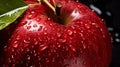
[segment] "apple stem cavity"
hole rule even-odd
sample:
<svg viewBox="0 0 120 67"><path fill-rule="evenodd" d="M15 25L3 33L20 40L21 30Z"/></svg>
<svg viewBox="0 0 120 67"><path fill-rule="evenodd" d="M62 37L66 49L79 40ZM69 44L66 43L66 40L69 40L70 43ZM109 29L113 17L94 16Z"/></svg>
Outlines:
<svg viewBox="0 0 120 67"><path fill-rule="evenodd" d="M61 19L61 14L60 13L62 5L63 4L57 3L57 5L55 0L52 0L53 4L53 5L47 0L36 0L40 3L44 3L53 11L55 16L56 16L56 19L53 19L58 23L63 25L67 25L67 23L63 23L65 22L63 18L63 16ZM61 20L62 22L58 21ZM52 18L53 18L53 17L52 16Z"/></svg>

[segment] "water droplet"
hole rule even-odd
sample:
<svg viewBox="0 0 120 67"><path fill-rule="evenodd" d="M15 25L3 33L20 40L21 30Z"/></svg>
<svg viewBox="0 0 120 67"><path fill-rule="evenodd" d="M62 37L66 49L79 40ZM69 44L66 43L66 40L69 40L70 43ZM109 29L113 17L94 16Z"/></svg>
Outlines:
<svg viewBox="0 0 120 67"><path fill-rule="evenodd" d="M28 47L26 50L28 53L30 51Z"/></svg>
<svg viewBox="0 0 120 67"><path fill-rule="evenodd" d="M20 40L20 38L22 37L18 36L17 35L16 40Z"/></svg>
<svg viewBox="0 0 120 67"><path fill-rule="evenodd" d="M24 43L24 47L27 47L29 44L28 43Z"/></svg>
<svg viewBox="0 0 120 67"><path fill-rule="evenodd" d="M83 36L83 34L81 33L79 33L82 38Z"/></svg>
<svg viewBox="0 0 120 67"><path fill-rule="evenodd" d="M61 37L61 34L59 33L57 33L57 37Z"/></svg>
<svg viewBox="0 0 120 67"><path fill-rule="evenodd" d="M86 49L86 45L84 44L83 43L83 48Z"/></svg>
<svg viewBox="0 0 120 67"><path fill-rule="evenodd" d="M27 26L27 29L30 29L31 27L32 26Z"/></svg>
<svg viewBox="0 0 120 67"><path fill-rule="evenodd" d="M75 29L75 27L73 26L70 27L73 29Z"/></svg>
<svg viewBox="0 0 120 67"><path fill-rule="evenodd" d="M30 60L32 58L29 56L28 55L27 60Z"/></svg>
<svg viewBox="0 0 120 67"><path fill-rule="evenodd" d="M55 62L55 58L52 58L52 62Z"/></svg>
<svg viewBox="0 0 120 67"><path fill-rule="evenodd" d="M23 40L24 44L24 47L27 47L29 45L30 41L28 40Z"/></svg>
<svg viewBox="0 0 120 67"><path fill-rule="evenodd" d="M46 63L49 63L51 61L48 59L47 58Z"/></svg>
<svg viewBox="0 0 120 67"><path fill-rule="evenodd" d="M16 41L13 43L13 47L16 48L18 47L18 43L17 42L19 41Z"/></svg>
<svg viewBox="0 0 120 67"><path fill-rule="evenodd" d="M11 63L11 59L9 58L8 57L8 62Z"/></svg>
<svg viewBox="0 0 120 67"><path fill-rule="evenodd" d="M40 52L41 51L45 50L48 46L41 46L40 48Z"/></svg>
<svg viewBox="0 0 120 67"><path fill-rule="evenodd" d="M41 59L38 55L38 61L42 60Z"/></svg>
<svg viewBox="0 0 120 67"><path fill-rule="evenodd" d="M37 56L36 52L35 54L34 52L34 56Z"/></svg>
<svg viewBox="0 0 120 67"><path fill-rule="evenodd" d="M41 31L43 27L44 26L39 26L38 32L39 31Z"/></svg>
<svg viewBox="0 0 120 67"><path fill-rule="evenodd" d="M83 65L86 65L86 62L84 60Z"/></svg>
<svg viewBox="0 0 120 67"><path fill-rule="evenodd" d="M31 11L29 15L27 17L28 19L32 19L37 16L37 13L35 11Z"/></svg>
<svg viewBox="0 0 120 67"><path fill-rule="evenodd" d="M75 53L76 49L71 45L68 46L73 50L71 51L74 51Z"/></svg>
<svg viewBox="0 0 120 67"><path fill-rule="evenodd" d="M51 18L46 18L49 20L51 20Z"/></svg>
<svg viewBox="0 0 120 67"><path fill-rule="evenodd" d="M20 24L20 26L22 26L26 24L28 22L26 21L22 21Z"/></svg>
<svg viewBox="0 0 120 67"><path fill-rule="evenodd" d="M95 10L92 10L92 12L95 12Z"/></svg>
<svg viewBox="0 0 120 67"><path fill-rule="evenodd" d="M37 27L37 24L33 24L33 27Z"/></svg>
<svg viewBox="0 0 120 67"><path fill-rule="evenodd" d="M69 67L71 65L68 64L66 64L62 67Z"/></svg>
<svg viewBox="0 0 120 67"><path fill-rule="evenodd" d="M68 30L68 35L72 35L74 33L70 30Z"/></svg>
<svg viewBox="0 0 120 67"><path fill-rule="evenodd" d="M92 23L92 25L93 25L97 28L99 28L99 25L96 23Z"/></svg>
<svg viewBox="0 0 120 67"><path fill-rule="evenodd" d="M77 33L75 30L74 33Z"/></svg>
<svg viewBox="0 0 120 67"><path fill-rule="evenodd" d="M45 33L44 31L44 35L47 35L46 31Z"/></svg>
<svg viewBox="0 0 120 67"><path fill-rule="evenodd" d="M60 42L64 43L68 40L65 39L60 39Z"/></svg>
<svg viewBox="0 0 120 67"><path fill-rule="evenodd" d="M36 45L40 42L37 41L35 41L34 44Z"/></svg>
<svg viewBox="0 0 120 67"><path fill-rule="evenodd" d="M12 54L11 56L12 60L14 57Z"/></svg>
<svg viewBox="0 0 120 67"><path fill-rule="evenodd" d="M12 48L11 51L14 52L14 48Z"/></svg>
<svg viewBox="0 0 120 67"><path fill-rule="evenodd" d="M104 22L104 19L102 19L102 22Z"/></svg>
<svg viewBox="0 0 120 67"><path fill-rule="evenodd" d="M46 31L49 29L45 28L43 29Z"/></svg>
<svg viewBox="0 0 120 67"><path fill-rule="evenodd" d="M62 45L58 45L59 49L61 46Z"/></svg>
<svg viewBox="0 0 120 67"><path fill-rule="evenodd" d="M50 22L50 26L53 26L52 22L51 24Z"/></svg>
<svg viewBox="0 0 120 67"><path fill-rule="evenodd" d="M38 18L35 20L39 22L41 19L42 18Z"/></svg>
<svg viewBox="0 0 120 67"><path fill-rule="evenodd" d="M91 26L90 24L85 24L85 26L88 30Z"/></svg>
<svg viewBox="0 0 120 67"><path fill-rule="evenodd" d="M105 38L105 35L103 35L103 38Z"/></svg>

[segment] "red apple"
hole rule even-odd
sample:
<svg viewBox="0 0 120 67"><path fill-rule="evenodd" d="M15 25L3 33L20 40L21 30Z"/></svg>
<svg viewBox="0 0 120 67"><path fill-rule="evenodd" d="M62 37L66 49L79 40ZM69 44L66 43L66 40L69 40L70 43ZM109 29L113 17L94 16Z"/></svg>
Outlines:
<svg viewBox="0 0 120 67"><path fill-rule="evenodd" d="M72 1L73 0L56 0L56 7L55 11L52 10L43 3L39 5L29 7L22 17L17 20L18 23L9 40L4 48L4 49L0 58L0 67L109 67L109 65L111 57L111 48L112 44L111 42L111 38L105 24L104 20L100 18L91 10L86 6L80 3Z"/></svg>

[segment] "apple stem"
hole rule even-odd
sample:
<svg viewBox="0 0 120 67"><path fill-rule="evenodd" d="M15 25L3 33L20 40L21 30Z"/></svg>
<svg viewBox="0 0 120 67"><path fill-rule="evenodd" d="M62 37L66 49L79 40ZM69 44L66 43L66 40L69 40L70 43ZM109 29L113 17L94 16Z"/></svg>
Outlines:
<svg viewBox="0 0 120 67"><path fill-rule="evenodd" d="M56 15L56 10L54 6L51 5L48 1L49 0L43 0L43 2L47 4L53 11ZM55 1L53 0L54 2L55 5Z"/></svg>

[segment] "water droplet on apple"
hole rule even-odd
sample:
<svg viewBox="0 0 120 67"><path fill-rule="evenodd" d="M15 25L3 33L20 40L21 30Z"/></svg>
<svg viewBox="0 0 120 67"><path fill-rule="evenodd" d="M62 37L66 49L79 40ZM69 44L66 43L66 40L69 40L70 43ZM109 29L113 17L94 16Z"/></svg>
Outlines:
<svg viewBox="0 0 120 67"><path fill-rule="evenodd" d="M13 47L16 48L18 47L18 41L16 41L13 43Z"/></svg>
<svg viewBox="0 0 120 67"><path fill-rule="evenodd" d="M20 38L22 37L18 36L16 38L17 41L21 39Z"/></svg>
<svg viewBox="0 0 120 67"><path fill-rule="evenodd" d="M61 42L64 43L68 40L65 39L60 39Z"/></svg>
<svg viewBox="0 0 120 67"><path fill-rule="evenodd" d="M57 33L57 37L61 37L61 34L59 33Z"/></svg>
<svg viewBox="0 0 120 67"><path fill-rule="evenodd" d="M74 51L75 53L76 49L71 45L68 46L73 50L71 51Z"/></svg>
<svg viewBox="0 0 120 67"><path fill-rule="evenodd" d="M11 63L11 59L9 58L8 57L8 62Z"/></svg>
<svg viewBox="0 0 120 67"><path fill-rule="evenodd" d="M83 43L83 48L86 49L86 45L84 44Z"/></svg>
<svg viewBox="0 0 120 67"><path fill-rule="evenodd" d="M22 26L26 24L28 22L26 21L22 21L20 24L20 26Z"/></svg>
<svg viewBox="0 0 120 67"><path fill-rule="evenodd" d="M43 29L46 31L49 29L45 28Z"/></svg>
<svg viewBox="0 0 120 67"><path fill-rule="evenodd" d="M102 22L104 22L104 19L102 19Z"/></svg>
<svg viewBox="0 0 120 67"><path fill-rule="evenodd" d="M34 53L34 56L37 56L37 53Z"/></svg>
<svg viewBox="0 0 120 67"><path fill-rule="evenodd" d="M74 32L75 33L77 33L75 29Z"/></svg>
<svg viewBox="0 0 120 67"><path fill-rule="evenodd" d="M30 67L35 67L35 65L31 65Z"/></svg>
<svg viewBox="0 0 120 67"><path fill-rule="evenodd" d="M86 65L86 63L87 62L83 61L83 65Z"/></svg>
<svg viewBox="0 0 120 67"><path fill-rule="evenodd" d="M43 28L43 26L39 26L38 31L41 31Z"/></svg>
<svg viewBox="0 0 120 67"><path fill-rule="evenodd" d="M27 26L27 29L30 29L31 27L32 26Z"/></svg>
<svg viewBox="0 0 120 67"><path fill-rule="evenodd" d="M73 26L70 27L73 29L75 29L75 27Z"/></svg>
<svg viewBox="0 0 120 67"><path fill-rule="evenodd" d="M81 33L79 33L82 38L83 36L83 34Z"/></svg>
<svg viewBox="0 0 120 67"><path fill-rule="evenodd" d="M68 35L72 35L74 33L70 30L68 30Z"/></svg>
<svg viewBox="0 0 120 67"><path fill-rule="evenodd" d="M95 10L92 10L92 12L95 12Z"/></svg>
<svg viewBox="0 0 120 67"><path fill-rule="evenodd" d="M37 24L33 24L33 27L38 27L38 25Z"/></svg>
<svg viewBox="0 0 120 67"><path fill-rule="evenodd" d="M105 35L103 35L103 38L105 38Z"/></svg>
<svg viewBox="0 0 120 67"><path fill-rule="evenodd" d="M11 56L12 60L14 57L12 54Z"/></svg>
<svg viewBox="0 0 120 67"><path fill-rule="evenodd" d="M29 48L26 48L26 51L29 52L30 51Z"/></svg>
<svg viewBox="0 0 120 67"><path fill-rule="evenodd" d="M52 62L55 62L55 58L52 58Z"/></svg>
<svg viewBox="0 0 120 67"><path fill-rule="evenodd" d="M62 67L69 67L71 65L68 64L66 64Z"/></svg>
<svg viewBox="0 0 120 67"><path fill-rule="evenodd" d="M60 48L61 46L59 43L58 47Z"/></svg>
<svg viewBox="0 0 120 67"><path fill-rule="evenodd" d="M13 53L15 51L13 47L11 50Z"/></svg>
<svg viewBox="0 0 120 67"><path fill-rule="evenodd" d="M35 20L39 22L41 19L42 18L38 18Z"/></svg>
<svg viewBox="0 0 120 67"><path fill-rule="evenodd" d="M34 44L36 45L40 42L37 41L35 41Z"/></svg>
<svg viewBox="0 0 120 67"><path fill-rule="evenodd" d="M96 23L92 23L92 25L93 25L97 28L99 28L99 25Z"/></svg>
<svg viewBox="0 0 120 67"><path fill-rule="evenodd" d="M46 49L47 49L48 46L43 44L39 46L39 50L42 51Z"/></svg>
<svg viewBox="0 0 120 67"><path fill-rule="evenodd" d="M85 24L85 26L88 30L91 26L90 24Z"/></svg>
<svg viewBox="0 0 120 67"><path fill-rule="evenodd" d="M82 7L80 6L82 5L77 5L78 8ZM77 1L79 0L75 0Z"/></svg>
<svg viewBox="0 0 120 67"><path fill-rule="evenodd" d="M46 18L49 20L51 20L51 18Z"/></svg>
<svg viewBox="0 0 120 67"><path fill-rule="evenodd" d="M46 63L49 63L50 61L47 57L46 59Z"/></svg>
<svg viewBox="0 0 120 67"><path fill-rule="evenodd" d="M29 45L30 41L28 40L23 40L24 44L24 47L27 47Z"/></svg>
<svg viewBox="0 0 120 67"><path fill-rule="evenodd" d="M50 26L53 26L52 22L51 24L50 22Z"/></svg>
<svg viewBox="0 0 120 67"><path fill-rule="evenodd" d="M14 65L13 63L11 67L15 67L15 63Z"/></svg>
<svg viewBox="0 0 120 67"><path fill-rule="evenodd" d="M27 17L28 19L32 19L37 16L37 13L35 11L31 11L29 15Z"/></svg>
<svg viewBox="0 0 120 67"><path fill-rule="evenodd" d="M40 55L39 57L38 55L38 61L42 60L41 59Z"/></svg>
<svg viewBox="0 0 120 67"><path fill-rule="evenodd" d="M35 38L33 39L34 41L34 45L36 45L40 42Z"/></svg>
<svg viewBox="0 0 120 67"><path fill-rule="evenodd" d="M28 55L27 60L30 60L32 58L29 56Z"/></svg>
<svg viewBox="0 0 120 67"><path fill-rule="evenodd" d="M46 31L45 33L44 31L44 35L47 35Z"/></svg>

